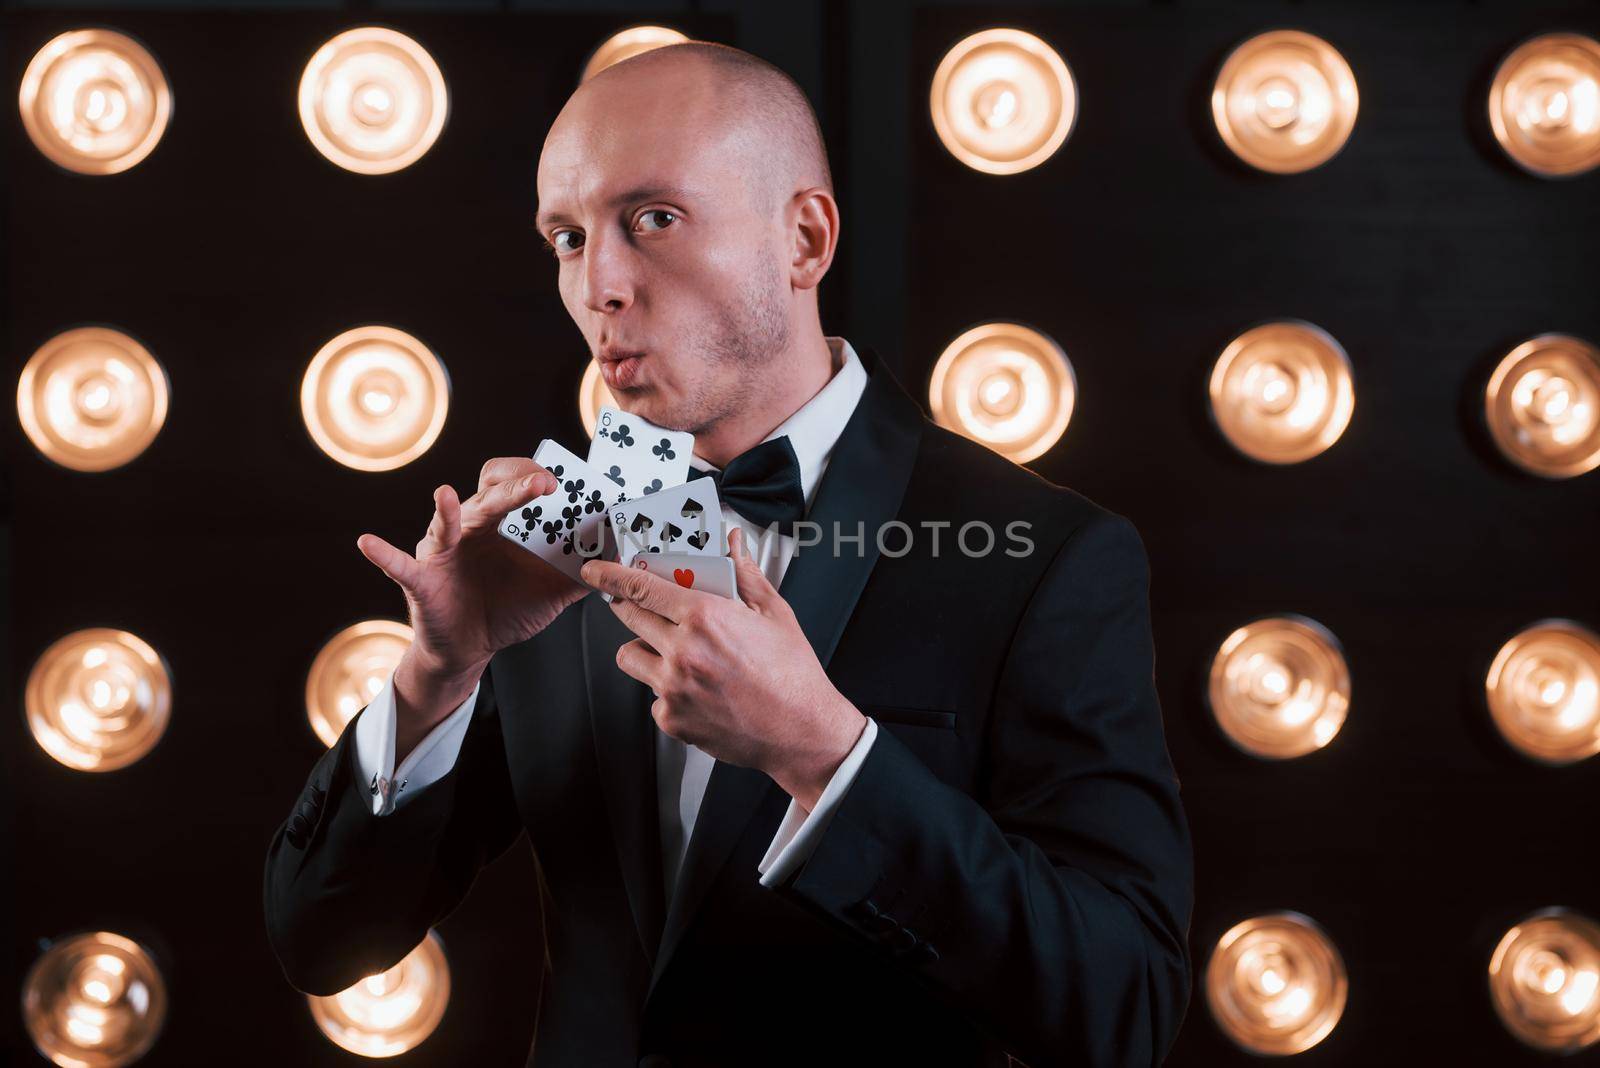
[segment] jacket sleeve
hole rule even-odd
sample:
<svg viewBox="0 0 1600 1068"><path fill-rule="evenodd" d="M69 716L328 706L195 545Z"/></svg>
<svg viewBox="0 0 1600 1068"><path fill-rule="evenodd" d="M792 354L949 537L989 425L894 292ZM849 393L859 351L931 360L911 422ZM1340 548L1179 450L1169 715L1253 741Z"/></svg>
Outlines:
<svg viewBox="0 0 1600 1068"><path fill-rule="evenodd" d="M510 781L490 667L485 670L459 755L448 773L389 814L375 816L368 786L360 781L355 755L355 719L346 727L337 743L315 765L292 814L276 831L269 846L264 873L264 907L269 941L290 984L309 994L330 995L396 963L462 901L481 867L504 852L523 830Z"/></svg>
<svg viewBox="0 0 1600 1068"><path fill-rule="evenodd" d="M1101 510L1068 537L1046 570L1012 639L990 714L975 798L940 781L892 731L881 732L824 835L782 894L870 942L1027 1065L1151 1065L1164 1058L1179 1029L1191 991L1188 933L1193 897L1192 848L1154 686L1146 553L1128 520Z"/></svg>

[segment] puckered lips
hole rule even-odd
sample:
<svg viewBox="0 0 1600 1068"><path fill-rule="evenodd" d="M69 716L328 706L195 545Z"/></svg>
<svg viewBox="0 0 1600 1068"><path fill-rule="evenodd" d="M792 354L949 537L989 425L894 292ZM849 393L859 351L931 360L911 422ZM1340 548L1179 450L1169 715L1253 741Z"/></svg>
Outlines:
<svg viewBox="0 0 1600 1068"><path fill-rule="evenodd" d="M627 388L638 383L639 367L646 355L645 351L620 345L606 345L601 348L598 355L602 377L608 387L612 389Z"/></svg>

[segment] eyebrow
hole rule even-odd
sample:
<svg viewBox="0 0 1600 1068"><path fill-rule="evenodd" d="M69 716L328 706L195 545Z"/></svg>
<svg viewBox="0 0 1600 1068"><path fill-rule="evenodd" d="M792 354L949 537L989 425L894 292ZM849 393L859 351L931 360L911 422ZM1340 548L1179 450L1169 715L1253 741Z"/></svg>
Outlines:
<svg viewBox="0 0 1600 1068"><path fill-rule="evenodd" d="M653 185L631 189L615 196L607 204L612 207L628 202L658 199L668 199L682 201L694 200L693 194L679 186ZM541 211L536 215L535 226L541 231L548 226L556 223L573 222L571 217L561 212Z"/></svg>

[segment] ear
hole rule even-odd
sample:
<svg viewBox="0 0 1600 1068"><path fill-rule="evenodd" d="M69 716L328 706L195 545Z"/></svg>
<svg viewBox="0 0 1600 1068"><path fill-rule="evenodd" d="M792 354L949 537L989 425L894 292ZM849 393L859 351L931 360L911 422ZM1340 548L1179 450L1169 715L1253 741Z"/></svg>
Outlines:
<svg viewBox="0 0 1600 1068"><path fill-rule="evenodd" d="M840 227L840 216L836 200L825 187L815 186L796 193L789 203L793 218L791 225L794 243L790 268L790 282L798 289L815 289L829 269L836 251Z"/></svg>

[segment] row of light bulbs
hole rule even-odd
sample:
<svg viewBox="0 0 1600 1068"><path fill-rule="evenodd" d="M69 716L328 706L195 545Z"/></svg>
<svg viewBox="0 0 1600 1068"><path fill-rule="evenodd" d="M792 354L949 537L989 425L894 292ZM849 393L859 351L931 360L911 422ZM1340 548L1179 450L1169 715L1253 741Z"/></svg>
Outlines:
<svg viewBox="0 0 1600 1068"><path fill-rule="evenodd" d="M1303 1052L1328 1037L1343 1016L1350 984L1346 966L1331 937L1309 917L1289 910L1252 916L1229 929L1214 946L1206 968L1204 984L1208 1007L1219 1028L1243 1049L1256 1054L1289 1055ZM1500 1020L1512 1035L1532 1048L1553 1053L1573 1053L1600 1040L1600 927L1588 916L1563 908L1548 908L1530 914L1506 931L1492 952L1487 969L1490 1000Z"/></svg>
<svg viewBox="0 0 1600 1068"><path fill-rule="evenodd" d="M45 157L67 170L88 176L123 173L148 157L163 137L175 109L173 86L152 52L126 32L96 26L63 32L42 46L27 65L17 94L22 122L33 144ZM342 32L320 46L303 68L295 100L303 130L320 155L348 171L371 175L391 173L412 165L430 149L445 128L450 99L441 69L428 51L412 37L382 26L361 26ZM683 33L662 26L635 26L608 37L590 55L580 76L583 81L609 66L651 48L690 40Z"/></svg>
<svg viewBox="0 0 1600 1068"><path fill-rule="evenodd" d="M152 951L126 935L101 930L75 933L53 941L35 960L23 982L22 1013L32 1041L42 1055L63 1068L119 1068L141 1059L158 1040L169 1010L168 988ZM350 1052L375 1059L395 1056L412 1049L432 1033L442 1019L449 1000L450 974L441 939L433 930L396 965L362 979L336 995L307 995L311 1018L327 1038Z"/></svg>
<svg viewBox="0 0 1600 1068"><path fill-rule="evenodd" d="M996 175L1014 174L1039 166L1064 144L1075 124L1080 96L1069 66L1053 47L1037 36L1012 28L991 28L964 38L943 56L929 91L932 120L941 142L954 157L973 169ZM1346 143L1356 123L1359 97L1355 76L1340 52L1325 39L1299 30L1277 29L1254 35L1230 51L1213 79L1210 104L1215 130L1229 150L1254 169L1277 174L1303 173L1332 159ZM1572 176L1600 166L1600 42L1577 33L1548 33L1529 38L1502 57L1486 98L1488 119L1496 141L1515 164L1540 177Z"/></svg>
<svg viewBox="0 0 1600 1068"><path fill-rule="evenodd" d="M25 72L18 97L25 127L37 149L62 167L84 174L114 174L136 165L156 147L172 115L174 94L153 53L124 32L94 27L62 33L38 50ZM439 64L416 39L392 29L368 25L347 30L322 45L303 68L296 99L301 123L312 144L329 160L357 174L388 174L417 162L444 129L450 98ZM1081 105L1076 80L1058 51L1035 34L998 26L965 37L945 53L932 79L928 105L937 137L954 158L981 172L1007 176L1040 166L1067 141ZM1252 36L1229 52L1215 75L1211 92L1212 121L1224 144L1248 165L1271 174L1300 173L1336 156L1355 128L1360 96L1351 66L1331 43L1306 31L1275 29ZM1486 109L1495 140L1515 163L1536 176L1574 176L1600 166L1600 42L1578 33L1547 33L1527 39L1502 58L1487 94ZM668 26L630 26L604 41L588 59L581 78L642 51L690 39Z"/></svg>
<svg viewBox="0 0 1600 1068"><path fill-rule="evenodd" d="M81 771L106 772L129 766L151 751L164 733L171 715L173 686L166 660L147 642L127 630L99 627L76 630L54 641L34 661L25 684L24 705L31 733L42 749L61 764ZM1327 746L1341 730L1351 704L1350 672L1338 640L1320 623L1302 615L1288 614L1258 618L1230 632L1213 655L1204 697L1222 733L1245 753L1266 759L1293 759ZM1490 718L1505 741L1524 757L1549 765L1571 764L1600 753L1600 635L1575 621L1551 618L1528 625L1502 644L1484 673L1484 695ZM347 626L326 642L313 659L305 684L305 711L312 731L330 748L355 714L379 692L413 639L410 627L394 620L369 619Z"/></svg>
<svg viewBox="0 0 1600 1068"><path fill-rule="evenodd" d="M95 325L64 330L39 348L22 369L17 390L18 417L25 434L43 456L75 471L104 471L130 462L153 442L167 417L171 386L162 364L126 331ZM310 361L300 383L301 414L308 433L323 452L344 465L363 471L393 470L421 456L442 432L449 406L450 382L441 358L415 336L390 326L366 325L345 331L324 344ZM1207 387L1211 419L1231 446L1256 461L1282 465L1311 459L1339 441L1351 418L1355 396L1350 362L1342 346L1323 329L1299 319L1260 323L1231 340L1214 362ZM947 345L932 370L927 397L935 420L1022 464L1057 444L1070 420L1078 394L1075 371L1061 347L1047 335L1021 323L992 321L973 326ZM1483 418L1490 436L1504 456L1527 472L1552 479L1576 476L1600 466L1600 347L1569 334L1545 333L1522 341L1503 356L1483 388ZM591 434L599 407L613 402L592 360L579 387L580 417Z"/></svg>
<svg viewBox="0 0 1600 1068"><path fill-rule="evenodd" d="M1203 986L1209 1011L1221 1030L1244 1050L1263 1055L1299 1054L1326 1039L1343 1017L1351 980L1335 943L1314 920L1293 911L1253 915L1230 928L1211 949ZM36 959L23 983L23 1015L36 1048L59 1065L113 1067L133 1063L153 1046L169 1011L166 986L152 953L132 939L100 930L58 939ZM1569 1054L1600 1042L1600 923L1572 910L1552 908L1531 913L1505 932L1489 957L1486 980L1493 1009L1509 1032L1530 1048ZM371 1057L395 1056L417 1046L439 1025L449 1001L450 973L439 936L434 931L394 966L331 996L307 996L312 1016L326 1037L351 1052Z"/></svg>

